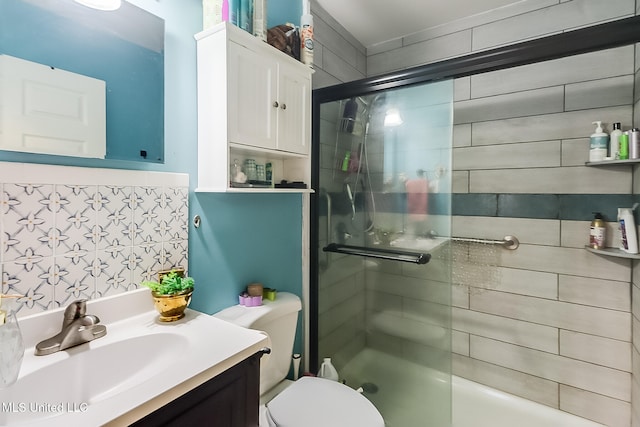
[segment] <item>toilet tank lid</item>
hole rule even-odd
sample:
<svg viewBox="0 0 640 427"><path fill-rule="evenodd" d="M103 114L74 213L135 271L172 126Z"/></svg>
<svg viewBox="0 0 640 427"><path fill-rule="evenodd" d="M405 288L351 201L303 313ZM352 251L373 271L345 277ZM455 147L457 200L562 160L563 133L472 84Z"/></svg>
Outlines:
<svg viewBox="0 0 640 427"><path fill-rule="evenodd" d="M267 322L285 315L300 311L302 307L300 298L294 294L286 292L278 292L275 301L263 300L263 306L247 307L239 304L222 310L213 314L213 316L246 328L254 328L255 321Z"/></svg>

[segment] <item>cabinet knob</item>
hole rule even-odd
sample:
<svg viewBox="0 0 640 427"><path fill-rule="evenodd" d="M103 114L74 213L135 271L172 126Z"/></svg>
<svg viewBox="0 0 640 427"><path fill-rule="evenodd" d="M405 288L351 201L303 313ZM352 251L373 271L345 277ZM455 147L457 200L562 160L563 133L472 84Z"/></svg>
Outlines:
<svg viewBox="0 0 640 427"><path fill-rule="evenodd" d="M276 108L278 108L279 104L277 101L274 101L273 103L273 107Z"/></svg>
<svg viewBox="0 0 640 427"><path fill-rule="evenodd" d="M281 107L284 111L287 107L286 108L286 104L283 103L282 105L281 103Z"/></svg>

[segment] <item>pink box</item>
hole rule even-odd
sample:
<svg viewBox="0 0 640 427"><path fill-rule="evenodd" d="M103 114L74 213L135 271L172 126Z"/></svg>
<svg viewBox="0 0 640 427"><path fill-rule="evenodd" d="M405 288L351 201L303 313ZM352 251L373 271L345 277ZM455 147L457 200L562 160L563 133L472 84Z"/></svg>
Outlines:
<svg viewBox="0 0 640 427"><path fill-rule="evenodd" d="M260 306L262 305L262 296L239 295L239 301L240 305L241 305L249 307Z"/></svg>

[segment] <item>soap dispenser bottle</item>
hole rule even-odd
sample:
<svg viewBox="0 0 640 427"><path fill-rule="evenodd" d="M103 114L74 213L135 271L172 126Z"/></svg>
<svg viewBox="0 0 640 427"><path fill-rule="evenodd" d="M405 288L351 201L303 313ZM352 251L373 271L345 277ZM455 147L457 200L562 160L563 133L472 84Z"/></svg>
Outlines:
<svg viewBox="0 0 640 427"><path fill-rule="evenodd" d="M17 381L24 356L25 346L18 322L15 310L15 303L14 299L17 295L4 295L0 294L0 390L13 384Z"/></svg>
<svg viewBox="0 0 640 427"><path fill-rule="evenodd" d="M337 371L331 362L331 358L324 358L323 362L318 373L318 377L329 379L334 381L338 381L339 377Z"/></svg>
<svg viewBox="0 0 640 427"><path fill-rule="evenodd" d="M605 247L606 227L602 214L599 212L594 212L594 218L591 223L590 228L590 247L594 249L602 249Z"/></svg>
<svg viewBox="0 0 640 427"><path fill-rule="evenodd" d="M608 134L604 132L602 128L601 121L594 121L593 124L597 125L595 132L591 135L590 140L589 162L596 162L603 161L607 155L609 138Z"/></svg>

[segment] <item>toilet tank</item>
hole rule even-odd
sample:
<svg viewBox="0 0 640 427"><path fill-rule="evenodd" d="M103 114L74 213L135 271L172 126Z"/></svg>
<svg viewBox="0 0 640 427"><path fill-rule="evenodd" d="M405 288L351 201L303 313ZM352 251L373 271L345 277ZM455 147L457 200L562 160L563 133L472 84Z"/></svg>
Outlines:
<svg viewBox="0 0 640 427"><path fill-rule="evenodd" d="M213 316L246 328L253 329L265 332L270 339L271 354L263 358L261 362L260 387L260 394L262 395L286 378L290 368L298 318L298 313L301 309L301 301L299 297L291 293L283 292L278 292L275 301L263 300L263 306L251 307L237 305L224 309Z"/></svg>

